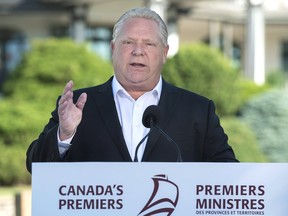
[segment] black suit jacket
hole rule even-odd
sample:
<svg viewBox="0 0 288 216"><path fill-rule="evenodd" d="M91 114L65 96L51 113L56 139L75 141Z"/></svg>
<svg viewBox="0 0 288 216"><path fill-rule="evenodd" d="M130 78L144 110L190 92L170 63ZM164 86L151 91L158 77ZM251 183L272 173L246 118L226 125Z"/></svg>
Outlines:
<svg viewBox="0 0 288 216"><path fill-rule="evenodd" d="M130 162L132 160L126 146L113 97L111 79L103 84L98 86L77 90L73 93L75 102L82 92L86 92L88 96L83 112L82 120L72 141L72 145L63 158L60 158L57 141L58 117L57 112L57 108L52 112L52 116L37 140L32 142L27 152L27 168L31 173L31 163L34 162L72 161L70 162L85 161ZM228 139L219 123L219 119L215 113L215 108L214 103L206 98L185 90L176 87L169 84L163 80L163 86L159 106L161 110L161 118L158 124L179 146L184 162L236 162L235 156L233 151L227 142ZM165 162L177 162L177 152L174 145L170 143L156 130L150 134L147 142L142 161Z"/></svg>

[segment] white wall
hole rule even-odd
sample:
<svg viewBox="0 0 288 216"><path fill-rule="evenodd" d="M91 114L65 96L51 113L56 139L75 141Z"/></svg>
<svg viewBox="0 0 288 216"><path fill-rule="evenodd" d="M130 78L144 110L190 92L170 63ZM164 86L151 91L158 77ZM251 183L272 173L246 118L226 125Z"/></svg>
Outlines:
<svg viewBox="0 0 288 216"><path fill-rule="evenodd" d="M48 36L49 34L50 27L54 25L54 24L58 24L62 22L64 23L68 23L68 17L55 13L50 14L52 13L47 14L43 13L34 13L30 14L22 14L10 16L9 15L5 16L2 16L0 20L0 28L4 28L6 27L10 29L23 32L29 39L34 38L44 38Z"/></svg>

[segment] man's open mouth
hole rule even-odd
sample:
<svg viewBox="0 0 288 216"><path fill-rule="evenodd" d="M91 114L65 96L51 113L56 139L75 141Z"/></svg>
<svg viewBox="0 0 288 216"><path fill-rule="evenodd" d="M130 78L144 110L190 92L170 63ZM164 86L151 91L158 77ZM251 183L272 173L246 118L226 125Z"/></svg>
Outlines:
<svg viewBox="0 0 288 216"><path fill-rule="evenodd" d="M131 63L130 65L134 67L144 67L147 66L141 63Z"/></svg>

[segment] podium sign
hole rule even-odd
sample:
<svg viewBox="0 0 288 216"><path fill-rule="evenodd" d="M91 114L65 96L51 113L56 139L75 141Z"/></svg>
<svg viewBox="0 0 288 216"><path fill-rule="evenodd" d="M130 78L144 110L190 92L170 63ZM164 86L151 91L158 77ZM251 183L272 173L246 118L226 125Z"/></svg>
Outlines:
<svg viewBox="0 0 288 216"><path fill-rule="evenodd" d="M151 163L119 163L85 162L83 163L33 163L32 188L32 216L109 216L138 216L158 215L185 216L232 215L243 216L252 215L279 216L288 215L288 163Z"/></svg>

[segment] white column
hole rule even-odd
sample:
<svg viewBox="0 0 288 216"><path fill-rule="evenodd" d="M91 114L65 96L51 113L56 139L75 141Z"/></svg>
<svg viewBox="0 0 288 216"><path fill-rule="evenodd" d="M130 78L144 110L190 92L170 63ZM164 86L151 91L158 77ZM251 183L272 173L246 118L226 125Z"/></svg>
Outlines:
<svg viewBox="0 0 288 216"><path fill-rule="evenodd" d="M265 23L263 11L262 6L262 0L249 0L247 26L247 30L246 35L247 33L246 52L245 75L249 78L253 80L257 85L261 85L265 83Z"/></svg>
<svg viewBox="0 0 288 216"><path fill-rule="evenodd" d="M210 41L209 43L211 47L215 47L219 49L220 49L220 38L221 30L221 26L220 22L216 21L210 21L209 24L209 41Z"/></svg>
<svg viewBox="0 0 288 216"><path fill-rule="evenodd" d="M227 57L231 59L233 58L233 28L232 24L226 23L223 26L223 43L224 52Z"/></svg>
<svg viewBox="0 0 288 216"><path fill-rule="evenodd" d="M151 8L149 9L153 10L160 15L160 16L164 21L165 22L167 23L167 10L168 4L167 0L145 0L145 6Z"/></svg>
<svg viewBox="0 0 288 216"><path fill-rule="evenodd" d="M168 55L169 57L173 57L178 52L179 48L179 37L177 21L176 20L168 24L168 40L169 48Z"/></svg>
<svg viewBox="0 0 288 216"><path fill-rule="evenodd" d="M179 48L179 36L177 22L177 14L173 13L171 13L172 18L171 22L167 20L170 20L170 17L168 17L168 12L169 0L145 0L145 6L148 7L153 10L160 15L161 18L163 19L167 26L168 32L168 39L169 49L168 56L171 57L175 55L178 52Z"/></svg>
<svg viewBox="0 0 288 216"><path fill-rule="evenodd" d="M85 41L86 37L85 38L86 26L86 19L87 7L82 5L79 5L72 9L72 14L71 31L72 37L77 43L81 43Z"/></svg>

